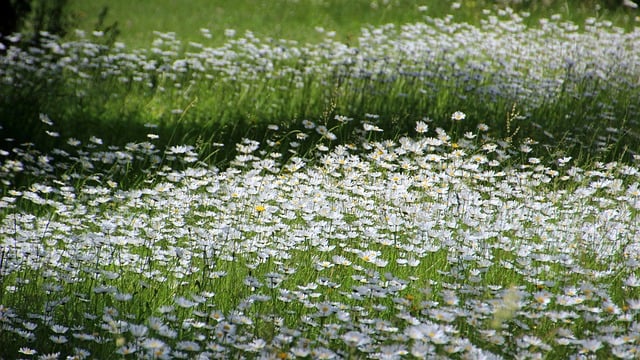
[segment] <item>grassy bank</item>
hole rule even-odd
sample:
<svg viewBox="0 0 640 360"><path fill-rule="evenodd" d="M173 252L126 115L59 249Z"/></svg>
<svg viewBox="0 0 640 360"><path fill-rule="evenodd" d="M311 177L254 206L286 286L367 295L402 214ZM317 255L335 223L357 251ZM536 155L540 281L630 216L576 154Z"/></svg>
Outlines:
<svg viewBox="0 0 640 360"><path fill-rule="evenodd" d="M133 2L117 0L113 1L70 1L70 8L76 20L76 27L88 31L94 30L99 20L99 15L106 7L108 11L102 22L102 29L117 22L120 40L132 47L148 47L155 37L152 31L175 32L183 42L195 41L210 46L218 46L225 42L225 30L233 28L239 35L251 30L259 38L289 39L305 43L322 41L324 34L317 32L316 27L335 32L337 41L353 44L363 26L379 26L389 23L400 24L423 21L425 16L442 18L449 15L455 21L479 25L483 18L482 11L487 8L495 11L509 7L518 12L525 11L531 15L524 20L527 25L536 25L539 19L558 14L569 20L579 23L590 17L611 21L617 26L630 30L638 24L637 13L622 6L607 6L605 1L527 1L523 2L467 1L409 1L405 0L371 1L356 0L347 2L334 0L310 1L277 0L273 1L191 1L187 4L168 0ZM202 29L208 32L203 34Z"/></svg>
<svg viewBox="0 0 640 360"><path fill-rule="evenodd" d="M51 39L42 50L14 48L5 61L1 115L8 120L4 125L5 135L17 142L31 141L44 150L64 145L64 138L73 137L84 141L98 133L109 143L122 145L145 136L151 124L164 145L186 144L197 145L199 153L219 162L233 157L234 145L244 137L263 139L269 124L293 131L302 130L304 120L314 121L329 129L340 124L335 116L343 116L356 120L332 138L332 144L347 144L354 136L352 130L364 122L372 122L386 131L383 136L392 138L412 134L415 121L426 120L459 136L483 124L489 127L492 137L522 141L529 137L548 146L538 148L549 154L571 156L585 161L629 159L638 152L638 83L637 54L634 50L639 31L626 32L592 18L579 25L559 16L542 21L540 25L529 27L520 13L505 11L486 11L481 25L475 26L438 18L427 18L421 23L365 27L351 45L336 40L332 34L324 33L322 42L304 45L292 40L263 39L251 34L228 34L222 46L212 47L199 43L180 41L174 33L155 33L156 39L149 49L130 49L122 45L106 46L102 34L76 34L76 40ZM44 136L38 114L45 113L58 124L63 139ZM461 109L468 115L466 121L452 129L447 117ZM224 143L222 150L211 144Z"/></svg>

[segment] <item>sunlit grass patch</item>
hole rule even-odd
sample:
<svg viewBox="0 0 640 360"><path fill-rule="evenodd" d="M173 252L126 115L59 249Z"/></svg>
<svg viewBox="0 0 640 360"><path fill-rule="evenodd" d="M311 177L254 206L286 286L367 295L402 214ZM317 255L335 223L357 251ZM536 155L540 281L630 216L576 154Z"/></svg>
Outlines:
<svg viewBox="0 0 640 360"><path fill-rule="evenodd" d="M378 26L390 23L399 24L421 21L427 16L440 18L449 17L456 22L479 24L483 19L483 10L524 12L526 25L536 25L539 19L559 15L579 24L589 17L610 21L616 26L631 30L638 22L636 12L623 6L603 7L603 1L531 1L527 2L509 1L499 2L483 0L469 1L409 1L405 0L383 1L354 0L347 2L335 0L310 1L273 0L268 2L239 0L232 3L221 1L192 1L187 5L161 0L152 3L130 2L119 0L87 2L71 0L70 9L76 22L75 26L86 31L92 31L96 29L104 30L116 23L119 31L118 39L133 47L146 47L154 38L152 30L177 33L184 42L206 42L213 45L221 44L230 30L242 33L248 30L260 37L283 38L312 43L320 41L325 33L332 33L341 42L351 42L358 36L362 27L369 25ZM99 25L100 15L107 8L106 15ZM140 13L149 15L141 18L135 15Z"/></svg>

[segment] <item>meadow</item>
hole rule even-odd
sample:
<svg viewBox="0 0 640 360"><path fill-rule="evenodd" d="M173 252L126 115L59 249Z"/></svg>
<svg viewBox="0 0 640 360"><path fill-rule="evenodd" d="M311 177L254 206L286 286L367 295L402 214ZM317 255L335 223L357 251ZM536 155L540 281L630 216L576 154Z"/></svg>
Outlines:
<svg viewBox="0 0 640 360"><path fill-rule="evenodd" d="M109 30L80 29L61 38L44 33L41 47L10 47L0 59L0 111L3 140L0 152L0 359L254 359L544 358L553 359L638 358L640 349L640 167L640 103L640 32L620 18L581 17L569 20L562 14L533 14L501 6L475 12L464 5L435 9L397 2L376 2L387 15L341 22L331 15L310 21L312 31L263 33L232 27L233 15L215 31L203 26L181 40L179 31L152 32L154 40L133 34L129 43L110 38ZM455 18L456 10L475 15L465 22ZM353 1L352 17L363 12Z"/></svg>

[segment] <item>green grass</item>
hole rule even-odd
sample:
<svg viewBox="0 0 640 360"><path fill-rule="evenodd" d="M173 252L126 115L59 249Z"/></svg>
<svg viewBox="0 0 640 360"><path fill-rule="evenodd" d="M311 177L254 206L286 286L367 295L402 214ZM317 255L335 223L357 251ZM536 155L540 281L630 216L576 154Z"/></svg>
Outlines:
<svg viewBox="0 0 640 360"><path fill-rule="evenodd" d="M216 315L230 318L233 313L251 318L252 325L235 323L239 333L271 342L285 327L301 331L296 337L316 339L323 345L365 356L356 349L350 349L338 338L327 338L325 325L349 324L370 318L380 341L391 342L393 337L377 327L397 327L401 334L408 325L399 315L454 326L457 334L483 348L508 357L521 352L516 343L527 335L552 344L559 329L570 330L581 339L608 334L607 327L581 318L565 323L547 319L549 312L576 311L587 317L607 300L619 307L640 295L637 289L622 284L634 272L623 264L633 255L596 252L607 230L598 227L594 238L583 238L557 225L569 220L571 228L616 223L616 229L631 237L636 217L599 219L607 209L630 210L633 199L624 191L636 178L623 176L613 164L605 177L619 179L622 186L588 194L590 179L572 178L564 191L530 182L545 170L515 170L504 164L505 175L487 183L462 174L445 176L446 169L464 169L471 156L453 157L429 169L391 170L363 155L364 168L312 166L293 172L254 171L240 167L221 174L213 170L176 183L171 191L162 191L153 184L180 168L172 166L147 175L154 180L139 190L125 191L117 184L109 185L112 176L95 171L85 176L40 180L61 188L40 194L51 202L45 207L23 198L3 211L2 231L9 240L2 245L0 269L10 274L1 278L0 304L19 313L5 318L13 331L0 333L0 343L5 354L17 354L21 347L36 348L39 353L74 354L75 348L88 349L94 357L109 358L123 345L143 342L126 329L130 324L151 326L159 319L175 333L175 339L157 329L148 332L177 348L178 341L204 337L200 344L219 341ZM540 290L560 297L568 286L576 289L585 307L567 307L554 302L541 306L532 296ZM580 344L567 347L556 344L543 352L547 358L558 359L580 350ZM51 324L73 326L64 344L54 344ZM630 333L627 324L602 311L599 320L617 327L622 334ZM38 342L29 343L13 330L31 327ZM99 166L101 149L86 148L87 160ZM352 296L363 287L385 292L385 296ZM432 186L416 187L418 178L444 176ZM421 261L417 266L401 266L396 260L414 256ZM372 264L365 251L378 251L385 264ZM502 345L480 333L493 330L506 341ZM396 161L406 160L416 166L423 155L406 154ZM292 343L269 348L274 354L292 351ZM560 234L567 237L571 251L552 240ZM322 315L320 309L328 304L339 304L332 314ZM282 281L272 289L266 284L274 272ZM313 200L326 211L308 211L310 205L301 202ZM295 246L286 244L296 232L305 237ZM63 195L61 185L70 184L76 198ZM341 255L354 265L336 264L332 255ZM393 215L406 221L401 227L387 223ZM418 255L410 250L428 243L431 249ZM338 320L338 309L352 315L351 321ZM96 340L81 340L70 334L100 337ZM432 150L443 155L453 150L448 146ZM414 179L414 186L404 188L401 179ZM446 356L446 347L438 345L433 351ZM356 195L351 178L365 191ZM130 300L119 300L116 294L131 294ZM379 236L368 236L365 230L375 228ZM224 234L225 223L238 232ZM19 271L9 271L16 262L22 261ZM437 191L443 185L456 196ZM606 204L616 198L622 202L614 206ZM176 299L187 299L186 305L177 305ZM558 176L572 172L563 168ZM598 354L608 355L606 347Z"/></svg>
<svg viewBox="0 0 640 360"><path fill-rule="evenodd" d="M437 62L423 69L443 76L393 75L389 78L353 78L349 66L341 67L343 73L332 75L276 76L248 81L232 81L222 73L207 79L188 71L172 79L165 73L151 71L150 86L134 82L135 71L124 70L125 83L115 76L104 76L104 70L88 66L82 70L91 80L90 86L82 84L69 73L48 74L46 82L33 77L34 85L20 89L10 84L3 88L0 115L5 120L4 135L20 142L33 142L40 150L64 146L59 140L44 136L38 114L45 113L60 126L62 138L74 137L85 141L94 134L100 134L106 142L121 145L144 138L150 130L143 124L156 124L161 144L194 144L212 163L223 164L232 156L233 146L244 137L266 139L267 127L271 123L298 132L302 120L308 119L331 128L337 125L334 115L344 115L357 120L350 126L341 126L337 144L353 141L353 129L359 127L365 113L377 115L388 139L412 133L415 122L425 117L434 119L433 125L449 130L448 117L455 111L462 110L469 116L456 135L474 128L480 122L489 125L493 136L500 138L529 137L552 146L553 150L536 156L569 155L588 162L595 158L614 159L638 152L636 131L638 87L632 82L605 82L567 73L562 91L539 106L528 106L527 101L509 94L494 98L476 95L468 90L490 85L492 78L486 69L457 71ZM78 15L78 27L89 32L96 26L101 7L108 6L109 12L98 28L103 29L117 20L120 32L116 39L128 45L124 52L135 52L134 48L149 49L158 32L175 32L177 41L166 41L160 46L178 53L167 58L154 53L146 55L152 61L166 62L169 66L183 55L199 51L190 41L206 46L230 47L249 57L242 44L229 42L244 36L245 30L251 30L257 38L290 39L299 41L299 45L283 42L281 46L288 48L327 41L326 31L336 31L335 41L355 46L363 28L389 23L400 24L423 21L426 15L439 18L452 14L452 21L479 25L487 16L481 9L502 9L495 4L482 1L464 1L459 9L451 9L452 2L435 2L391 1L372 10L370 1L279 1L270 2L239 1L229 2L204 1L185 3L173 1L151 1L70 2L70 11ZM535 28L541 18L558 13L580 25L590 16L630 30L635 26L635 13L627 9L596 9L596 2L553 2L546 7L532 1L515 9L530 11L521 23ZM275 69L303 72L317 61L309 54L298 59L274 61ZM513 107L528 120L508 126L506 120ZM255 44L274 48L277 41L261 40ZM237 30L236 36L227 39L223 31L231 28ZM211 29L212 39L206 39L200 32L201 28ZM102 43L110 41L88 35L91 42ZM35 75L28 71L20 76L27 80ZM620 129L618 134L607 133L606 128ZM78 40L72 31L66 40ZM260 59L242 59L252 65ZM222 143L227 146L221 149L211 143ZM419 11L418 6L428 6L428 11ZM608 113L605 121L598 117L604 112ZM316 27L325 28L325 33L316 32ZM107 60L102 66L111 67Z"/></svg>
<svg viewBox="0 0 640 360"><path fill-rule="evenodd" d="M491 0L459 1L461 8L452 10L453 1L363 0L344 1L338 0L283 0L263 1L241 0L232 1L222 0L197 0L186 3L174 0L138 1L113 0L109 1L88 1L70 0L70 7L79 28L88 31L94 30L99 22L99 15L105 7L109 10L99 27L104 28L116 22L120 32L117 39L133 47L148 47L155 37L152 31L175 32L183 42L193 41L210 45L220 45L225 41L224 30L234 28L240 35L249 30L261 38L288 39L304 42L318 42L325 36L315 30L317 26L336 33L336 39L349 44L360 35L362 27L368 25L378 26L388 23L399 24L422 21L425 15L436 17L452 16L454 21L478 24L483 17L482 10L504 8ZM531 25L537 23L538 19L560 14L566 19L580 23L589 17L610 20L617 26L628 29L635 27L638 22L636 13L623 7L609 8L601 5L599 1L564 1L550 1L547 6L541 1L530 1L513 5L516 11L527 11L532 14L525 22ZM199 31L203 28L211 31L212 39L205 39ZM428 6L428 11L419 11L419 6Z"/></svg>
<svg viewBox="0 0 640 360"><path fill-rule="evenodd" d="M90 31L95 24L97 16L104 7L108 7L108 15L104 20L105 25L117 21L121 33L119 39L132 46L147 47L154 38L152 31L169 32L177 32L181 40L201 42L208 44L221 44L225 38L224 33L225 29L234 29L241 35L246 31L251 31L260 37L282 38L303 41L318 41L324 36L316 31L314 27L323 27L328 31L335 30L340 32L340 39L345 40L359 35L362 24L380 24L388 22L406 22L420 20L420 14L416 11L412 1L396 1L388 5L382 5L377 9L372 9L368 1L293 1L287 0L265 1L192 1L188 3L168 0L131 2L124 1L94 2L72 2L71 10L78 14L79 22L77 27ZM212 39L205 39L200 32L202 28L211 30Z"/></svg>
<svg viewBox="0 0 640 360"><path fill-rule="evenodd" d="M447 41L439 43L432 60L417 63L392 45L409 33L398 30L400 24L424 20L469 41L488 15L479 10L494 6L482 1L463 1L460 9L451 9L451 2L428 2L429 12L418 12L419 3L392 0L372 10L370 1L167 1L75 1L70 2L82 30L93 30L102 5L110 7L101 29L117 20L125 50L99 45L108 41L88 35L84 41L75 34L47 44L47 51L28 50L23 58L6 58L8 74L0 87L0 115L3 139L0 196L0 360L37 348L38 356L59 352L63 357L87 348L95 358L112 358L123 345L138 345L137 354L143 356L144 339L125 327L144 324L150 338L159 338L175 349L194 339L201 346L225 345L230 356L252 355L241 348L252 340L265 339L270 355L291 357L299 343L286 343L287 334L301 342L312 338L314 347L338 349L344 357L366 357L370 348L350 346L341 340L346 330L369 331L377 345L417 342L397 337L416 322L436 323L454 338L510 358L528 349L554 360L586 352L581 342L562 345L555 339L569 330L581 340L638 337L630 319L638 315L637 258L638 174L631 155L640 154L637 68L612 61L610 82L598 80L598 58L583 67L535 62L546 54L544 49L514 67L509 53L497 47L482 55L469 51L451 61ZM530 16L514 25L506 13L498 16L502 25L537 27L538 21L556 12L582 26L587 17L610 21L632 33L636 14L630 10L595 10L595 2L554 2L548 7L525 1ZM352 46L363 31L386 33L391 40L369 37L352 59L366 51L372 68L361 69L336 55L342 48L314 27L336 32L335 40ZM509 93L499 86L536 81L539 72L561 75L548 98ZM551 32L525 45L553 45L558 32ZM181 68L183 58L222 64L203 72L195 61ZM530 336L541 339L550 348L518 347ZM433 352L449 357L456 348L433 342ZM615 31L602 24L597 36L619 38ZM153 45L154 31L177 33ZM237 325L238 338L225 334L226 321ZM613 346L606 343L594 356L609 357ZM302 54L284 58L277 50L294 48ZM425 135L415 129L417 121L429 122ZM564 48L555 50L560 60L574 54ZM382 128L382 133L362 130L364 123ZM466 120L453 121L453 112L464 111ZM437 25L447 14L453 14L452 24ZM486 34L507 38L510 33L484 30ZM265 37L311 43L306 47ZM200 28L211 29L212 39L203 38ZM194 145L166 152L169 145ZM561 301L580 300L580 305L561 305ZM238 31L232 38L223 35L230 28ZM465 21L477 27L452 27ZM477 41L464 50L482 49ZM373 28L395 22L396 28ZM258 38L242 37L250 29ZM354 118L344 124L337 115ZM306 165L291 167L296 158ZM525 28L514 33L529 36ZM553 299L545 304L546 290Z"/></svg>

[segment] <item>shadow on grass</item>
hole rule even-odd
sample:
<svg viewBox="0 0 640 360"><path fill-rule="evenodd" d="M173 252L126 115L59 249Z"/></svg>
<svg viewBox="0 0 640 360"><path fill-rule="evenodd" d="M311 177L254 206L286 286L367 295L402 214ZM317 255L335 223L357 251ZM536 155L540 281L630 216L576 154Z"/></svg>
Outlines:
<svg viewBox="0 0 640 360"><path fill-rule="evenodd" d="M397 139L402 136L414 136L416 122L428 118L434 119L429 123L431 135L436 127L442 127L456 142L466 132L477 133L478 123L489 125L491 139L508 139L516 144L529 137L543 144L535 148L530 156L545 157L571 156L584 161L610 161L627 160L639 151L639 136L633 129L638 127L640 110L631 99L636 91L627 94L625 89L608 88L607 84L591 83L581 78L566 84L569 89L536 108L521 110L522 118L509 118L521 107L516 99L493 98L489 92L483 93L481 84L470 87L468 83L453 80L454 88L438 89L425 93L408 77L386 83L372 83L366 79L336 79L337 85L298 93L290 89L272 91L259 100L265 90L256 89L242 98L228 91L204 93L204 100L194 105L195 101L176 113L166 99L142 95L136 90L115 88L109 83L97 83L81 96L61 77L19 88L1 87L0 112L2 123L0 148L11 153L13 148L25 145L46 154L55 149L68 150L72 147L68 142L71 137L86 145L92 137L100 138L105 146L123 147L127 144L151 141L161 151L172 145L193 145L201 158L211 165L223 168L236 156L235 146L245 138L261 142L261 149L266 148L265 142L271 141L269 152L280 152L285 159L293 154L290 143L296 140L294 134L303 132L310 135L295 151L298 156L311 153L319 142L329 146L362 142L362 123L367 122L382 128L385 132L367 134L369 140ZM305 129L303 122L306 118L334 132L336 139L330 141L314 130ZM468 116L463 122L451 122L451 113L462 110ZM336 115L351 117L354 121L344 124L335 120ZM161 102L160 107L152 108L151 102ZM43 122L41 113L54 124ZM526 106L526 99L521 99L522 107Z"/></svg>

